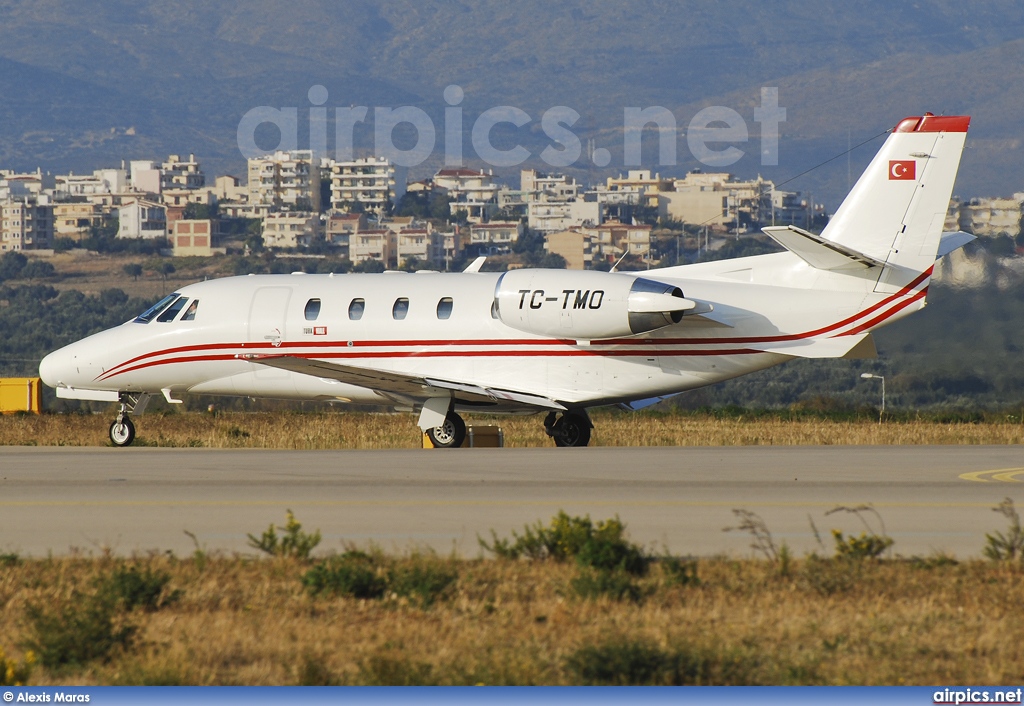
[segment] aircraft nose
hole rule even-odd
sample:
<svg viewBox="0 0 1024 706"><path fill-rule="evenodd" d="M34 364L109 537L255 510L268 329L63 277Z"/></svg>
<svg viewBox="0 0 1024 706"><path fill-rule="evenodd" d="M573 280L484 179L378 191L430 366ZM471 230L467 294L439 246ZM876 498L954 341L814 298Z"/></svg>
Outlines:
<svg viewBox="0 0 1024 706"><path fill-rule="evenodd" d="M43 358L39 366L39 376L45 384L55 389L60 381L66 383L69 381L69 375L73 372L72 358L66 349L62 349L49 354Z"/></svg>

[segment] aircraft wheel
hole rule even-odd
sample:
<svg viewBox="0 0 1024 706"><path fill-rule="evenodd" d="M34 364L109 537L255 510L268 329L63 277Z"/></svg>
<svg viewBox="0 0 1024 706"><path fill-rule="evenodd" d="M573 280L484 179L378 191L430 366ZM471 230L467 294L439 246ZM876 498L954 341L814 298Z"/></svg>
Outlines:
<svg viewBox="0 0 1024 706"><path fill-rule="evenodd" d="M557 447L584 447L588 445L591 437L591 427L586 417L578 414L566 413L561 418L554 426L554 432L553 437Z"/></svg>
<svg viewBox="0 0 1024 706"><path fill-rule="evenodd" d="M128 446L132 444L135 438L136 431L134 425L129 418L126 416L119 420L114 420L109 427L109 437L111 441L115 446L122 447Z"/></svg>
<svg viewBox="0 0 1024 706"><path fill-rule="evenodd" d="M426 432L431 442L435 448L456 448L461 446L465 440L467 431L465 423L459 415L450 411L441 425L427 430Z"/></svg>

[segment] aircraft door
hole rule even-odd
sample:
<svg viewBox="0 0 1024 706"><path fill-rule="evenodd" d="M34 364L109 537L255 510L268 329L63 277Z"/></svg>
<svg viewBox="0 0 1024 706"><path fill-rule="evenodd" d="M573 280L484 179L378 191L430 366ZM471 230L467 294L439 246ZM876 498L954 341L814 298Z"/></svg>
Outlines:
<svg viewBox="0 0 1024 706"><path fill-rule="evenodd" d="M268 342L276 348L286 339L287 309L291 294L291 289L287 287L264 287L256 290L253 296L249 312L248 329L248 340L254 342ZM262 380L284 378L288 377L287 371L256 364L255 369L256 378Z"/></svg>

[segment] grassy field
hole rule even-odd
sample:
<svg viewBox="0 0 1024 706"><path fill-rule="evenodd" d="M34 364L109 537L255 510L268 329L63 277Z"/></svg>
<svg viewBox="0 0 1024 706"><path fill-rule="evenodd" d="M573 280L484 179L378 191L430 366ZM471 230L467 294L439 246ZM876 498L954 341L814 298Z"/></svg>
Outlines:
<svg viewBox="0 0 1024 706"><path fill-rule="evenodd" d="M608 446L823 445L958 444L1024 444L1024 427L1018 418L979 422L902 419L879 424L876 419L833 420L826 417L774 415L724 417L712 414L617 413L599 411L592 416L596 427L590 445ZM396 415L320 412L228 412L215 414L188 412L147 414L135 419L138 431L137 445L168 447L324 449L416 448L422 444L414 415ZM15 415L0 417L0 445L46 445L91 446L107 444L107 429L114 411L107 414L73 414ZM543 432L542 416L466 417L469 424L496 424L503 427L506 447L532 447L553 445Z"/></svg>
<svg viewBox="0 0 1024 706"><path fill-rule="evenodd" d="M660 562L632 583L634 593L621 599L609 594L587 597L579 582L584 570L570 562L479 559L462 562L428 555L375 559L390 571L433 587L429 602L410 590L365 598L327 593L315 595L301 581L316 564L294 558L209 557L201 554L191 558L152 556L128 561L63 559L20 561L10 556L0 572L0 647L13 667L36 661L24 678L32 684L603 684L1017 684L1024 680L1024 571L1019 563L875 560L802 559L786 562L713 559L695 561L683 583ZM160 584L148 599L144 587Z"/></svg>

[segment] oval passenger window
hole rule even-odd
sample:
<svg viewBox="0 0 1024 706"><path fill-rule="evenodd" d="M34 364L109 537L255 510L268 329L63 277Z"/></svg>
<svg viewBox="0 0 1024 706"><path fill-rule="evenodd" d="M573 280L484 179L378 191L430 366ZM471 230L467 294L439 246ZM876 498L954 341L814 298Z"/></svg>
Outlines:
<svg viewBox="0 0 1024 706"><path fill-rule="evenodd" d="M409 298L398 298L395 302L393 308L393 319L400 320L406 318L409 307Z"/></svg>
<svg viewBox="0 0 1024 706"><path fill-rule="evenodd" d="M361 298L357 298L352 300L349 306L348 313L350 320L358 320L362 317L365 307L365 301Z"/></svg>
<svg viewBox="0 0 1024 706"><path fill-rule="evenodd" d="M450 297L445 297L440 299L437 306L437 318L442 320L451 318L453 306L453 299Z"/></svg>
<svg viewBox="0 0 1024 706"><path fill-rule="evenodd" d="M310 321L315 321L318 317L321 307L321 301L318 297L307 301L304 311L305 320Z"/></svg>

